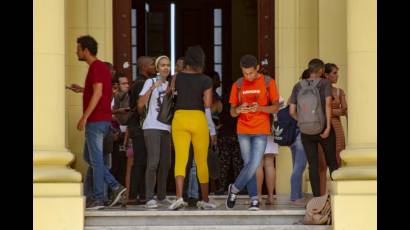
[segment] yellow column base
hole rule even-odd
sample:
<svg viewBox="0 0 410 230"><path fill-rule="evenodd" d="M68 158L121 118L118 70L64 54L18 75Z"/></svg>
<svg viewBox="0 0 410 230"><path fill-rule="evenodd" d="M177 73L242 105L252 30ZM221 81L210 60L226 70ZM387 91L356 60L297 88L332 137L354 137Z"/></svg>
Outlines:
<svg viewBox="0 0 410 230"><path fill-rule="evenodd" d="M355 181L334 181L328 183L331 195L333 230L377 230L377 180L357 180Z"/></svg>
<svg viewBox="0 0 410 230"><path fill-rule="evenodd" d="M85 200L82 194L82 183L33 183L33 230L82 230L84 226L84 214Z"/></svg>
<svg viewBox="0 0 410 230"><path fill-rule="evenodd" d="M67 166L73 159L73 155L67 151L33 151L33 230L83 230L84 226L84 214L85 200L83 194L83 187L81 181L81 174L72 169Z"/></svg>
<svg viewBox="0 0 410 230"><path fill-rule="evenodd" d="M332 174L334 181L328 181L327 186L331 195L333 227L334 230L373 230L377 229L377 150L374 148L351 148L343 151L341 155L344 165Z"/></svg>

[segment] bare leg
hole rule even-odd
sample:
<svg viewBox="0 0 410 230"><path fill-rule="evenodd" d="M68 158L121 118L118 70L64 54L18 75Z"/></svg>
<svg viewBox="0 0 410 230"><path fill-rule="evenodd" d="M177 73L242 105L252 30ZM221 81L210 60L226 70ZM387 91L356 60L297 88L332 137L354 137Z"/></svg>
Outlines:
<svg viewBox="0 0 410 230"><path fill-rule="evenodd" d="M203 201L208 202L209 200L208 193L209 195L209 188L208 183L204 183L202 184L201 182L200 187L201 187L202 199Z"/></svg>
<svg viewBox="0 0 410 230"><path fill-rule="evenodd" d="M264 156L264 162L265 178L265 182L267 187L268 195L268 203L273 204L274 200L273 194L276 182L276 171L274 165L274 158L275 158L274 154L267 154L265 155Z"/></svg>
<svg viewBox="0 0 410 230"><path fill-rule="evenodd" d="M177 176L175 177L176 185L176 199L181 198L183 193L184 177L182 176Z"/></svg>

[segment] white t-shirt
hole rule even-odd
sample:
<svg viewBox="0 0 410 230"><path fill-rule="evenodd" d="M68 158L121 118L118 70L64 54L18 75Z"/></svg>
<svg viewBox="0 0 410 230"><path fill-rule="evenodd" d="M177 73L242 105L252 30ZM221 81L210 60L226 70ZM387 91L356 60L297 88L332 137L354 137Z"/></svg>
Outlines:
<svg viewBox="0 0 410 230"><path fill-rule="evenodd" d="M156 129L170 131L171 127L171 126L163 123L157 120L157 118L159 110L158 98L161 91L161 99L160 97L161 103L162 103L165 92L168 86L168 81L163 82L161 86L156 88L152 91L151 98L149 104L148 113L143 125L143 130L150 129ZM153 84L153 79L155 83L158 80L154 78L145 81L145 83L139 95L142 96L146 93Z"/></svg>

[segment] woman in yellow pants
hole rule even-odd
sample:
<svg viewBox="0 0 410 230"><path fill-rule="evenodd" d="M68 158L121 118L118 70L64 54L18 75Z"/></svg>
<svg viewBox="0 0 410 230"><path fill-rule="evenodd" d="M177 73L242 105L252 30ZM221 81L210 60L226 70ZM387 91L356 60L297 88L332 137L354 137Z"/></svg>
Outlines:
<svg viewBox="0 0 410 230"><path fill-rule="evenodd" d="M216 208L216 205L209 202L208 193L208 182L209 178L207 160L209 141L209 131L207 123L207 119L211 118L210 108L212 101L212 80L207 76L202 74L205 58L204 52L200 46L188 47L185 55L184 70L177 74L175 82L175 89L177 96L175 107L175 112L171 128L172 136L175 148L175 169L176 191L176 199L169 207L169 209L175 210L183 207L187 205L183 200L182 195L186 165L188 160L190 143L192 142L194 153L194 158L197 165L197 171L202 193L203 201L198 201L197 208L210 209Z"/></svg>

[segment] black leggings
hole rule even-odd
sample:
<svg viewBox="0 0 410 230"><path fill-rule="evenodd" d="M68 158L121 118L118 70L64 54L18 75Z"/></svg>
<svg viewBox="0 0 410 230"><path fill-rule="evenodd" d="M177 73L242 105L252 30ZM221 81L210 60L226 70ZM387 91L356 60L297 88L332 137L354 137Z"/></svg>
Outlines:
<svg viewBox="0 0 410 230"><path fill-rule="evenodd" d="M309 135L301 133L301 139L306 153L307 159L309 166L309 177L314 197L320 196L320 186L319 167L318 144L320 144L324 151L326 162L329 168L331 179L332 177L332 172L338 168L338 165L336 159L336 140L335 133L332 127L328 138L324 139L321 138L320 135Z"/></svg>

